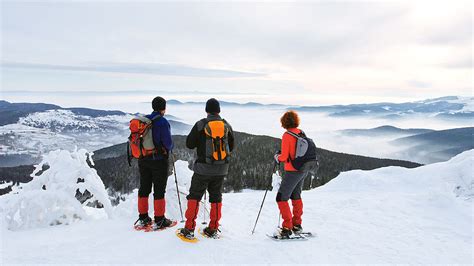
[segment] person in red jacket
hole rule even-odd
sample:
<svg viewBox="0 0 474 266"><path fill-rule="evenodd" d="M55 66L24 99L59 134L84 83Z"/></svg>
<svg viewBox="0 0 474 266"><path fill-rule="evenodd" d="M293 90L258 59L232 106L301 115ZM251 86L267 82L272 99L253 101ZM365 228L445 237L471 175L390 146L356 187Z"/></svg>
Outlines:
<svg viewBox="0 0 474 266"><path fill-rule="evenodd" d="M305 177L307 176L308 172L302 172L295 169L292 164L292 160L294 160L296 152L296 148L297 138L286 132L282 135L281 152L276 153L274 158L277 163L283 162L285 171L276 199L283 221L282 225L282 229L280 233L282 237L289 237L293 232L297 234L302 232L302 225L303 203L301 198L301 194ZM300 121L298 114L293 111L287 111L281 118L281 124L284 129L296 134L300 134L302 130L298 129ZM290 198L292 201L293 210L291 210L288 202Z"/></svg>

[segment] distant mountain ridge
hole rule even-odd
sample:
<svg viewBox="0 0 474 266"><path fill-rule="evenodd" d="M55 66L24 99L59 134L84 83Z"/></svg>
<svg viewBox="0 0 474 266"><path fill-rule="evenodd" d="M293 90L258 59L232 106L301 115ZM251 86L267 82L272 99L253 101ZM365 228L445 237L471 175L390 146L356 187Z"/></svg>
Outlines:
<svg viewBox="0 0 474 266"><path fill-rule="evenodd" d="M426 114L433 114L437 117L443 119L449 118L466 119L474 118L474 111L472 108L474 100L474 97L447 96L438 98L412 102L398 103L390 103L388 102L365 104L335 105L325 106L304 106L293 108L298 111L307 112L323 112L330 113L330 116L337 117L364 116L376 116L381 118L394 119L419 113Z"/></svg>
<svg viewBox="0 0 474 266"><path fill-rule="evenodd" d="M403 153L404 158L422 157L425 158L423 162L428 163L444 161L458 154L471 149L474 149L474 127L467 127L463 128L459 128L444 130L429 132L406 137L398 138L390 143L399 147L405 146L406 148Z"/></svg>
<svg viewBox="0 0 474 266"><path fill-rule="evenodd" d="M21 117L24 117L32 113L38 112L42 112L50 110L68 110L72 112L77 115L83 115L93 117L105 116L110 115L123 115L127 114L121 111L113 110L111 111L86 108L64 108L60 106L52 104L38 103L11 103L7 101L0 100L0 126L10 124L17 123Z"/></svg>
<svg viewBox="0 0 474 266"><path fill-rule="evenodd" d="M241 103L224 101L220 101L222 106L255 107L260 107L264 106L271 107L282 107L288 109L304 112L315 112L328 113L333 117L372 116L385 119L398 119L417 114L429 114L440 119L461 119L465 120L474 118L474 97L446 96L438 98L428 99L419 101L399 103L384 102L364 104L307 106L284 104L266 104L254 102ZM169 104L180 105L190 104L191 105L204 105L206 102L183 102L173 99L168 101Z"/></svg>
<svg viewBox="0 0 474 266"><path fill-rule="evenodd" d="M349 129L337 131L343 136L354 137L377 138L387 138L388 143L396 149L393 155L397 158L418 158L410 160L428 164L438 162L445 161L463 152L474 148L474 127L457 128L444 130L437 130L417 128L405 129L387 125L369 129Z"/></svg>
<svg viewBox="0 0 474 266"><path fill-rule="evenodd" d="M219 103L223 106L230 106L251 107L257 107L261 106L274 107L286 107L290 105L278 104L266 104L254 102L239 103L235 102L224 101L220 100ZM174 99L170 99L172 100L167 100L167 104L182 105L188 104L197 105L204 105L207 103L205 102L196 102L192 101L188 102L184 102Z"/></svg>
<svg viewBox="0 0 474 266"><path fill-rule="evenodd" d="M377 127L369 129L350 129L340 130L341 134L352 136L364 136L387 135L414 135L426 133L435 131L431 129L415 128L411 128L405 129L392 126L388 125L383 126Z"/></svg>
<svg viewBox="0 0 474 266"><path fill-rule="evenodd" d="M129 135L129 121L134 115L119 111L111 111L83 108L63 108L57 105L40 103L10 103L6 101L0 101L0 122L4 123L0 127L0 166L14 166L37 163L42 154L57 149L72 149L76 146L92 151L125 141ZM173 120L174 116L166 115L172 128L173 134L187 134L192 126L182 122Z"/></svg>
<svg viewBox="0 0 474 266"><path fill-rule="evenodd" d="M438 144L451 144L466 145L470 145L474 146L474 127L467 127L463 128L459 128L444 130L428 132L398 139L393 142L399 144L408 144L415 141L419 142L423 142L431 144L437 143Z"/></svg>

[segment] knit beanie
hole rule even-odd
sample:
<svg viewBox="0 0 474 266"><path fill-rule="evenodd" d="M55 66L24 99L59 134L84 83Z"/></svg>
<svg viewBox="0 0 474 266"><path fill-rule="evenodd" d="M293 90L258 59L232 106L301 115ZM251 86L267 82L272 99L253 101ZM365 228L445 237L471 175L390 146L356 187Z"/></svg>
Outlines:
<svg viewBox="0 0 474 266"><path fill-rule="evenodd" d="M152 107L154 111L161 111L166 109L166 100L163 98L159 96L158 96L154 98L152 102Z"/></svg>
<svg viewBox="0 0 474 266"><path fill-rule="evenodd" d="M218 101L214 98L210 98L206 103L206 107L205 111L208 113L220 113L220 105Z"/></svg>

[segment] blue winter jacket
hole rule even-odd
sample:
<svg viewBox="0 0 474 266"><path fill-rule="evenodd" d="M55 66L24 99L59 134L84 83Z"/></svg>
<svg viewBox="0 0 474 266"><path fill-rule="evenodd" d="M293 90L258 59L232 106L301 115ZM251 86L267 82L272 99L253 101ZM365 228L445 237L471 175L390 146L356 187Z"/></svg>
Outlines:
<svg viewBox="0 0 474 266"><path fill-rule="evenodd" d="M164 116L153 121L152 134L153 132L153 140L156 147L159 147L161 142L161 146L165 148L169 155L172 150L174 146L172 138L170 125L168 121ZM165 159L160 155L154 155L143 159L160 160ZM147 118L152 119L157 116L161 116L159 112L154 111L150 115L146 115Z"/></svg>

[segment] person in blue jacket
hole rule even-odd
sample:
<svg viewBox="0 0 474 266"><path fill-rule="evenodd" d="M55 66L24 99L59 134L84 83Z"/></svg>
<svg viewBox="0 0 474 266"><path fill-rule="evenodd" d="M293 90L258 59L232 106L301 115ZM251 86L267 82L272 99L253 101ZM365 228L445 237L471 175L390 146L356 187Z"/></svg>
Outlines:
<svg viewBox="0 0 474 266"><path fill-rule="evenodd" d="M153 112L145 117L153 121L152 128L154 146L157 148L157 152L149 156L139 159L138 163L140 175L140 184L138 194L138 207L139 217L136 226L141 228L151 226L156 230L171 226L172 221L165 217L165 211L166 207L165 194L168 176L168 170L169 164L168 159L169 155L173 148L170 125L164 115L166 111L166 100L159 96L153 99L152 104ZM154 223L148 214L148 198L151 191L153 186L154 208Z"/></svg>

